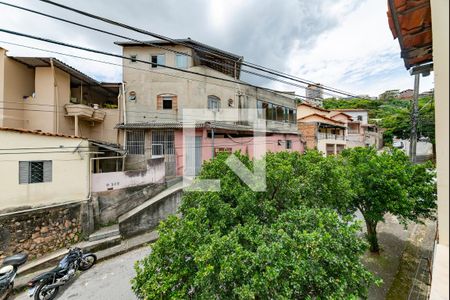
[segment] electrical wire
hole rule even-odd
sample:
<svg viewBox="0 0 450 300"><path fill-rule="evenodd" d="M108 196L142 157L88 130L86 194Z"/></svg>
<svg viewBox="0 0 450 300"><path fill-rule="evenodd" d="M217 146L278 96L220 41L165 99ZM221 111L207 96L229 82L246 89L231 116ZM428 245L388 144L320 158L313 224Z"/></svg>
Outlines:
<svg viewBox="0 0 450 300"><path fill-rule="evenodd" d="M178 71L189 74L217 80L237 84L247 86L252 88L265 90L273 93L280 94L286 94L286 92L282 92L271 89L258 86L248 83L231 79L204 74L193 71L188 70L160 64L152 62L130 57L125 56L104 51L75 45L61 42L46 38L40 37L18 32L0 28L0 32L3 32L9 34L28 38L62 46L79 50L81 50L98 54L122 59L127 60L134 62L138 62L154 66L168 69ZM306 98L303 96L296 96L300 98Z"/></svg>
<svg viewBox="0 0 450 300"><path fill-rule="evenodd" d="M309 85L310 84L315 84L311 81L307 80L281 72L253 63L248 63L243 61L241 56L241 61L237 61L223 55L221 55L213 51L198 47L192 45L181 41L170 38L166 36L145 30L96 15L58 3L48 0L38 0L40 1L69 11L113 25L120 27L146 35L148 35L167 42L183 46L205 53L215 56L222 59L230 60L234 63L238 62L243 65L248 67L287 79ZM324 90L355 98L357 96L351 93L345 92L341 90L329 87L325 85L319 86ZM139 41L140 44L145 44L149 42Z"/></svg>

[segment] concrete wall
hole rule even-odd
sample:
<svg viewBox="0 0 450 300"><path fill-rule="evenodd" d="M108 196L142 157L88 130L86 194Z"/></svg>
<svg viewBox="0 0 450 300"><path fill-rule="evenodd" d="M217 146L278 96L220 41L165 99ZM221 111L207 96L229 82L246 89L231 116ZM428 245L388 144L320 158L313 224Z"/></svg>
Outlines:
<svg viewBox="0 0 450 300"><path fill-rule="evenodd" d="M173 191L169 191L166 193L161 193L150 201L148 201L129 212L123 215L119 219L119 226L120 232L123 237L128 237L142 233L151 231L155 229L161 221L165 220L169 216L177 213L179 205L181 204L182 193L182 189L174 189Z"/></svg>
<svg viewBox="0 0 450 300"><path fill-rule="evenodd" d="M368 124L368 111L360 111L344 110L346 109L342 110L342 111L351 116L352 116L353 120L354 121L358 121L358 116L361 116L362 118L361 124Z"/></svg>
<svg viewBox="0 0 450 300"><path fill-rule="evenodd" d="M0 196L0 210L24 207L33 207L65 202L85 200L89 192L88 174L89 170L89 154L85 153L89 151L87 140L40 135L34 134L5 131L0 130L0 144L3 150L0 151L0 180L2 188ZM48 160L52 161L52 181L43 183L19 184L19 161L35 161ZM81 147L76 151L76 147Z"/></svg>
<svg viewBox="0 0 450 300"><path fill-rule="evenodd" d="M107 224L118 221L118 217L130 211L164 190L167 186L163 183L153 183L155 184L150 184L103 192L93 193L94 213L95 224Z"/></svg>
<svg viewBox="0 0 450 300"><path fill-rule="evenodd" d="M448 299L449 291L449 186L449 98L449 17L448 13L449 9L449 1L445 0L431 0L433 43L433 53L435 84L436 138L437 160L438 209L439 233L439 243L436 249L433 274L433 280L430 299Z"/></svg>
<svg viewBox="0 0 450 300"><path fill-rule="evenodd" d="M22 64L7 57L5 49L0 48L0 127L10 127L23 128L26 126L23 112L24 104L31 100L24 100L24 97L31 96L34 91L34 70ZM35 105L35 109L39 109L39 107Z"/></svg>
<svg viewBox="0 0 450 300"><path fill-rule="evenodd" d="M118 172L100 173L92 174L92 192L101 192L111 190L121 189L129 187L149 184L154 183L163 183L165 179L165 167L164 158L155 158L147 161L147 168L143 170L137 170Z"/></svg>

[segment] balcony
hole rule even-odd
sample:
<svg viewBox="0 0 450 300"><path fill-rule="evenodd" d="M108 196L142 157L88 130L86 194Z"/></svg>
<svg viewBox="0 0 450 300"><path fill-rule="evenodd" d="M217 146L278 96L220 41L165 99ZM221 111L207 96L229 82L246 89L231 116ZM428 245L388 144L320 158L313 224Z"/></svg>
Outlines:
<svg viewBox="0 0 450 300"><path fill-rule="evenodd" d="M88 119L88 120L92 118L94 113L94 108L91 107L83 104L69 104L65 105L66 112L66 116L71 116L76 117L82 119Z"/></svg>
<svg viewBox="0 0 450 300"><path fill-rule="evenodd" d="M328 133L324 133L320 132L318 134L318 140L341 140L345 141L345 137L344 135L340 135Z"/></svg>

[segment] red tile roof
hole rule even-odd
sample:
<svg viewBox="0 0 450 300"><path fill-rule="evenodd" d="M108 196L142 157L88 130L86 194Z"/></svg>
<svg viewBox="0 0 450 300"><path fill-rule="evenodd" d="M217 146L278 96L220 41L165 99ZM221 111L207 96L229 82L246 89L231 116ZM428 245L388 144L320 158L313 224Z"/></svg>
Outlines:
<svg viewBox="0 0 450 300"><path fill-rule="evenodd" d="M339 123L345 125L345 122L339 121L326 117L326 116L314 113L315 114L311 114L306 116L299 119L298 119L299 121L304 120L313 116L316 116L321 118L327 121L331 121L333 123Z"/></svg>
<svg viewBox="0 0 450 300"><path fill-rule="evenodd" d="M432 26L430 0L388 0L388 22L394 38L398 38L401 48L401 56L404 60L406 69L432 61Z"/></svg>
<svg viewBox="0 0 450 300"><path fill-rule="evenodd" d="M24 133L40 135L45 136L60 137L78 139L85 139L83 138L78 136L72 135L68 135L55 133L43 132L39 130L32 130L16 128L4 127L0 127L0 131L7 131L20 133Z"/></svg>

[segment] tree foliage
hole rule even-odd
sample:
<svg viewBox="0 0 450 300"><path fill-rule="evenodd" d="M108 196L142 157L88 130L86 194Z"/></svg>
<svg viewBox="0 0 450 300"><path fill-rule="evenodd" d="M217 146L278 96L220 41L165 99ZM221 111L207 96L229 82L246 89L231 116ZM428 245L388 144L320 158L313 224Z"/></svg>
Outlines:
<svg viewBox="0 0 450 300"><path fill-rule="evenodd" d="M152 253L136 266L137 275L133 281L133 289L138 296L147 299L351 299L366 295L367 288L375 279L360 262L360 257L367 248L366 242L358 237L360 227L347 217L342 217L334 210L321 207L330 204L336 207L339 199L348 202L353 198L350 187L350 181L344 175L344 170L333 158L325 158L316 152L309 152L305 154L283 152L274 154L270 153L266 155L267 188L266 192L253 192L225 164L227 154L221 154L213 160L204 164L200 179L221 179L221 192L185 192L180 210L182 216L173 216L159 226L160 239L152 246ZM247 156L237 154L240 160L250 169L253 165Z"/></svg>
<svg viewBox="0 0 450 300"><path fill-rule="evenodd" d="M348 210L360 210L365 220L367 229L367 236L373 252L378 252L379 248L377 236L377 224L383 221L387 213L396 215L404 225L409 221L420 222L421 218L430 218L434 217L436 206L436 191L435 174L430 164L424 164L414 165L402 151L396 149L380 153L373 148L354 148L345 150L342 154L343 162L348 171L347 176L355 193L353 200L347 203L340 203L346 206Z"/></svg>

